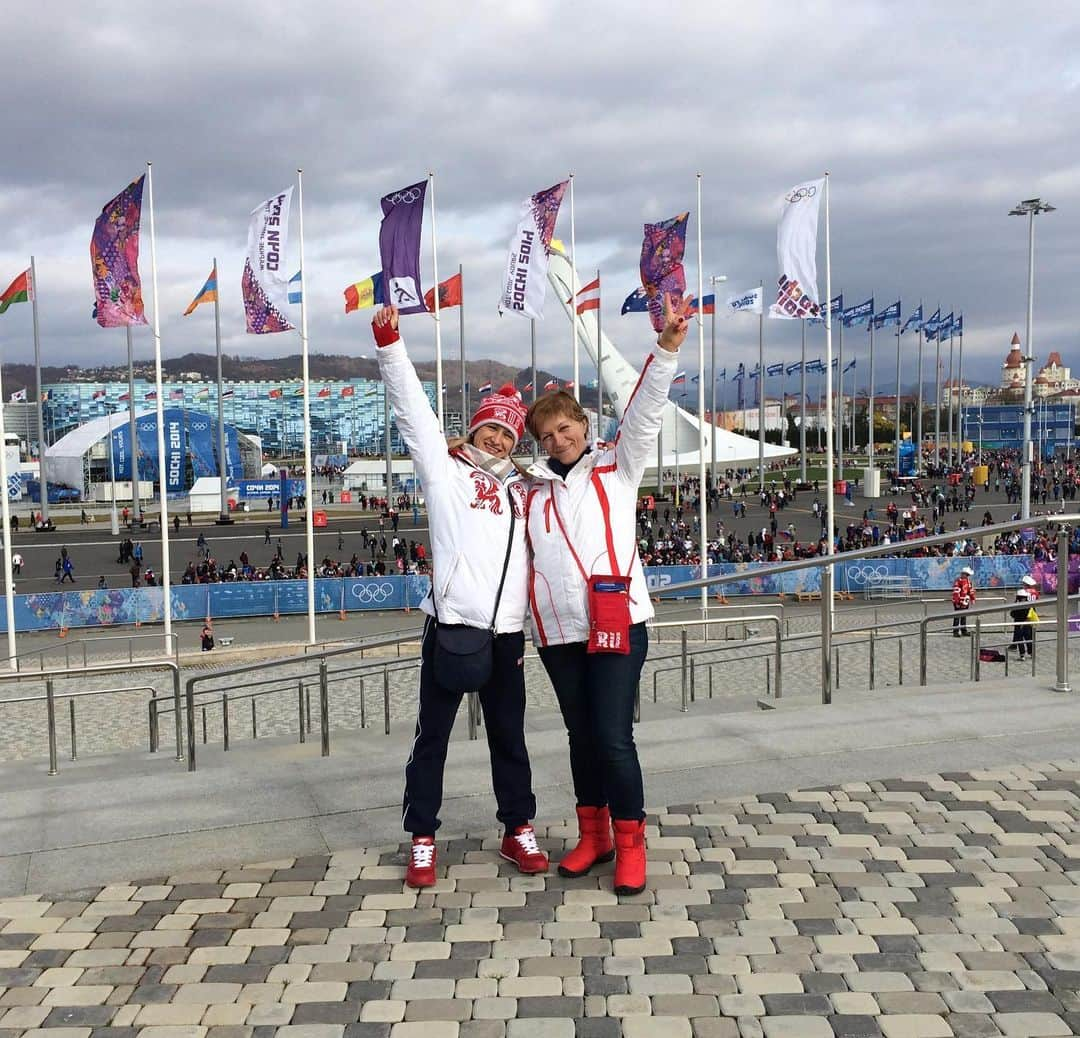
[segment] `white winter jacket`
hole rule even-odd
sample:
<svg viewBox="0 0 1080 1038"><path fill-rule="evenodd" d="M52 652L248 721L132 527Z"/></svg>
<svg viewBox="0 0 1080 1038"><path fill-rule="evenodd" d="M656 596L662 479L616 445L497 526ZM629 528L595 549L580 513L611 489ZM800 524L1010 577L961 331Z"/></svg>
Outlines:
<svg viewBox="0 0 1080 1038"><path fill-rule="evenodd" d="M529 600L535 645L540 646L588 641L589 629L587 575L630 574L630 617L634 624L654 616L637 547L636 522L637 493L646 464L655 448L670 385L676 369L677 355L657 345L647 359L636 387L629 400L613 444L587 452L563 479L542 460L530 467L527 527L532 566L529 578ZM599 480L608 504L607 517L594 481Z"/></svg>
<svg viewBox="0 0 1080 1038"><path fill-rule="evenodd" d="M516 515L511 555L495 625L497 634L523 631L527 604L526 587L528 568L524 526L526 482L514 472L503 484L494 474L477 467L459 452L451 453L407 352L402 339L377 351L379 365L401 435L409 448L425 495L429 518L433 568L433 585L440 622L486 628L490 625L510 531L509 493ZM425 613L435 615L430 593L420 607Z"/></svg>

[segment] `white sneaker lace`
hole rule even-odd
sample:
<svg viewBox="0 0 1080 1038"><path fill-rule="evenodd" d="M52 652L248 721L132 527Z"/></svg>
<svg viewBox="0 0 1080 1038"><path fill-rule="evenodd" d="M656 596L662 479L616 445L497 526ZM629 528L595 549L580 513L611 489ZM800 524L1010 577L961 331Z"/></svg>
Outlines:
<svg viewBox="0 0 1080 1038"><path fill-rule="evenodd" d="M514 839L522 848L528 854L536 854L540 853L534 830L531 827L515 834Z"/></svg>
<svg viewBox="0 0 1080 1038"><path fill-rule="evenodd" d="M426 868L431 866L435 853L435 849L434 844L422 843L414 843L412 846L412 861L414 866L420 868Z"/></svg>

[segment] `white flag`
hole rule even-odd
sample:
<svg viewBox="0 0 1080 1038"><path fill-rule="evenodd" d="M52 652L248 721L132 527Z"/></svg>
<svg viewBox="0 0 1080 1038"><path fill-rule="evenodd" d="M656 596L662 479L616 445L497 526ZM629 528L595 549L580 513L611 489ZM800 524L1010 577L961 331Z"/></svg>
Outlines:
<svg viewBox="0 0 1080 1038"><path fill-rule="evenodd" d="M25 402L27 399L27 393L25 388L11 394L10 398L10 402Z"/></svg>
<svg viewBox="0 0 1080 1038"><path fill-rule="evenodd" d="M548 252L562 198L569 182L561 182L526 199L522 204L520 221L510 242L504 289L499 306L500 314L506 311L515 312L530 318L542 319L547 280Z"/></svg>
<svg viewBox="0 0 1080 1038"><path fill-rule="evenodd" d="M763 288L759 286L752 289L728 297L721 311L726 317L736 313L747 312L761 315L763 308Z"/></svg>
<svg viewBox="0 0 1080 1038"><path fill-rule="evenodd" d="M293 186L263 202L252 211L249 225L248 246L242 281L247 333L261 334L294 330L288 319L289 278L285 273L288 224Z"/></svg>
<svg viewBox="0 0 1080 1038"><path fill-rule="evenodd" d="M799 319L816 317L820 315L816 269L816 256L818 217L824 186L824 178L798 185L786 193L782 201L778 228L777 247L779 270L777 301L770 306L770 316L776 318Z"/></svg>

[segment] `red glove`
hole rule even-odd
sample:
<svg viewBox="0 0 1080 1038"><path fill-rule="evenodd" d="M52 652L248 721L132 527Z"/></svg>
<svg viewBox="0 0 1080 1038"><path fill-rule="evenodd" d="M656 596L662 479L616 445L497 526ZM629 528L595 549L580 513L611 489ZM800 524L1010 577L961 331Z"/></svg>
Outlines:
<svg viewBox="0 0 1080 1038"><path fill-rule="evenodd" d="M379 326L373 319L372 326L375 342L378 347L386 347L400 340L399 330L393 326L388 322Z"/></svg>

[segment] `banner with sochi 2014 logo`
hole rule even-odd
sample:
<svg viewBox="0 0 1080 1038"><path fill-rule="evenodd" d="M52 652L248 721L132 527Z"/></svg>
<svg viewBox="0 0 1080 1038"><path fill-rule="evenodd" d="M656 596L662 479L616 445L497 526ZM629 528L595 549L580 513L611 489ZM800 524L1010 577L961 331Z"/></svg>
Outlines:
<svg viewBox="0 0 1080 1038"><path fill-rule="evenodd" d="M263 202L252 211L249 226L247 253L242 278L242 286L247 332L251 334L264 334L295 330L286 316L288 312L288 277L285 272L288 225L293 188L290 187Z"/></svg>
<svg viewBox="0 0 1080 1038"><path fill-rule="evenodd" d="M816 318L820 313L816 268L817 233L820 204L824 189L824 178L797 185L786 193L782 199L777 238L777 250L779 269L777 300L770 307L769 317L789 319Z"/></svg>
<svg viewBox="0 0 1080 1038"><path fill-rule="evenodd" d="M547 283L548 257L559 209L569 181L564 181L531 196L522 202L520 219L509 246L503 294L499 304L499 312L515 312L530 318L542 319Z"/></svg>

